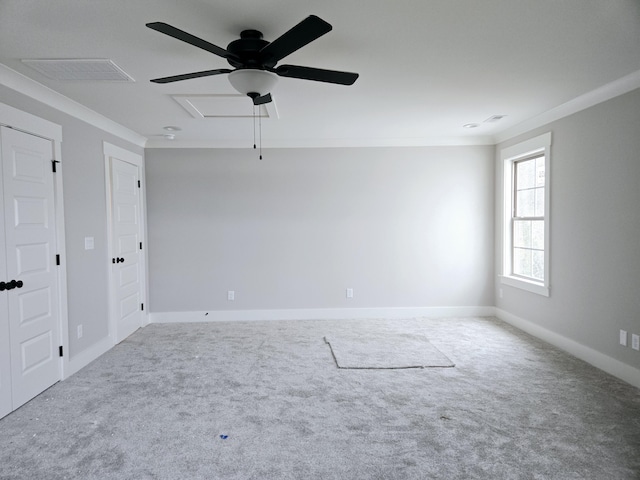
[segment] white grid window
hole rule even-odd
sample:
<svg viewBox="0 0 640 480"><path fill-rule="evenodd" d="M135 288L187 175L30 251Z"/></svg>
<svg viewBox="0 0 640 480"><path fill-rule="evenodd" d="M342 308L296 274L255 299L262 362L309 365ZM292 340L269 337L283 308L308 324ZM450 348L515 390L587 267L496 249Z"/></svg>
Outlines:
<svg viewBox="0 0 640 480"><path fill-rule="evenodd" d="M544 232L545 224L544 209L545 187L545 155L540 155L513 163L514 179L512 226L512 274L539 281L544 281Z"/></svg>
<svg viewBox="0 0 640 480"><path fill-rule="evenodd" d="M549 170L549 154L551 135L545 134L502 151L504 174L504 219L502 283L511 285L544 295L549 295Z"/></svg>

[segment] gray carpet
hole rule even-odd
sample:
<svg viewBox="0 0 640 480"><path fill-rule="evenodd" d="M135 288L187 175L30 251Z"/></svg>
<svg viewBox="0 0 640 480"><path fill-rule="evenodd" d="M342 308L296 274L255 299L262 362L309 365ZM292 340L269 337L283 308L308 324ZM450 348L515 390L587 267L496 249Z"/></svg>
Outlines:
<svg viewBox="0 0 640 480"><path fill-rule="evenodd" d="M557 479L627 480L640 478L640 391L590 366L493 319L463 318L430 320L266 322L152 325L138 332L68 380L59 383L0 421L0 479L159 479ZM338 370L323 338L356 333L364 335L382 332L424 335L456 364L456 368L381 370Z"/></svg>
<svg viewBox="0 0 640 480"><path fill-rule="evenodd" d="M347 369L393 369L416 368L451 367L455 366L447 357L429 342L425 336L411 333L392 334L384 332L367 332L366 336L359 333L349 335L327 336L323 338L331 350L334 359L338 368Z"/></svg>

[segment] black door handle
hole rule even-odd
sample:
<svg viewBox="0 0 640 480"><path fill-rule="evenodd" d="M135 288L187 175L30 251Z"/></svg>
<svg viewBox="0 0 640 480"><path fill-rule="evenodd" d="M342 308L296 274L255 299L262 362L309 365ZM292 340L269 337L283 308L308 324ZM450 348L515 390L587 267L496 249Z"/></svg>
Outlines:
<svg viewBox="0 0 640 480"><path fill-rule="evenodd" d="M12 280L6 284L6 290L11 290L17 287L17 283L16 280Z"/></svg>
<svg viewBox="0 0 640 480"><path fill-rule="evenodd" d="M11 290L15 288L22 288L24 284L21 280L15 281L17 280L13 280L7 283L3 282L0 282L0 291L9 290Z"/></svg>

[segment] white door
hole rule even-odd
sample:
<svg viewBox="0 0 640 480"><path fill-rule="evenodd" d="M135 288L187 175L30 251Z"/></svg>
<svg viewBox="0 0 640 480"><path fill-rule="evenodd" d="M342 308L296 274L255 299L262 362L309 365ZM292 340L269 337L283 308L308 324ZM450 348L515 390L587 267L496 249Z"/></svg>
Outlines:
<svg viewBox="0 0 640 480"><path fill-rule="evenodd" d="M1 418L12 411L11 362L11 346L9 335L8 300L8 293L5 286L8 279L6 264L6 249L4 220L4 197L0 193L0 212L2 212L3 216L0 220L0 283L0 313L0 418ZM0 151L0 186L4 190L3 183L2 160Z"/></svg>
<svg viewBox="0 0 640 480"><path fill-rule="evenodd" d="M112 272L114 312L116 317L115 338L117 343L123 340L136 330L142 326L142 293L140 244L142 233L140 189L140 175L138 166L111 156L110 160L111 172L111 201L112 263Z"/></svg>
<svg viewBox="0 0 640 480"><path fill-rule="evenodd" d="M1 127L0 137L2 153L5 250L1 254L6 253L5 290L1 293L5 298L9 321L12 403L14 410L61 379L60 340L60 324L58 316L58 289L56 253L56 240L53 172L51 166L53 155L53 142L6 127Z"/></svg>

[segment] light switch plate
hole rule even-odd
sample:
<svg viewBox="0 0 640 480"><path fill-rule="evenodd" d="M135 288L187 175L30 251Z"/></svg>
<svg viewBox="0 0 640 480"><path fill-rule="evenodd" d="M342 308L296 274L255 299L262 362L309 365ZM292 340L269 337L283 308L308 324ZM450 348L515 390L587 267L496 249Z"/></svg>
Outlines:
<svg viewBox="0 0 640 480"><path fill-rule="evenodd" d="M636 334L632 334L632 349L639 351L640 351L640 335Z"/></svg>

